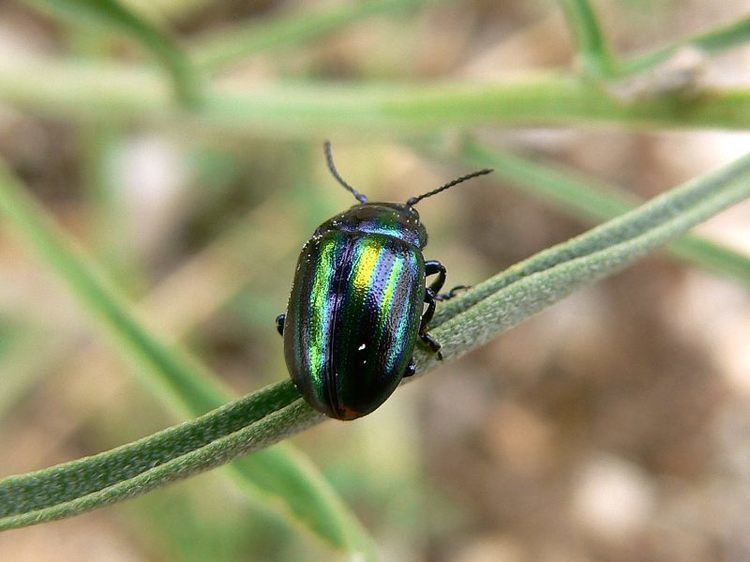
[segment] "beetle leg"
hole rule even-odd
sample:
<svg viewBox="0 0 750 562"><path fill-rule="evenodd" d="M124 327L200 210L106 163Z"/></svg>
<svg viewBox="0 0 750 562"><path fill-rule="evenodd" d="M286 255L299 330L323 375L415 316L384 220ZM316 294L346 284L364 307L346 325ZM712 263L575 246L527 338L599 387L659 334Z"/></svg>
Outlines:
<svg viewBox="0 0 750 562"><path fill-rule="evenodd" d="M410 359L409 363L403 376L403 378L405 378L413 376L416 372L416 366L413 358L411 359Z"/></svg>
<svg viewBox="0 0 750 562"><path fill-rule="evenodd" d="M465 291L472 287L468 285L458 285L449 290L448 292L435 295L435 301L445 301L449 300L453 298L460 292Z"/></svg>
<svg viewBox="0 0 750 562"><path fill-rule="evenodd" d="M465 285L459 285L454 287L444 294L439 292L445 283L446 275L446 269L438 260L429 260L425 262L425 276L438 274L438 278L427 287L432 290L434 300L439 301L443 301L448 300L456 296L456 294L472 287Z"/></svg>
<svg viewBox="0 0 750 562"><path fill-rule="evenodd" d="M426 333L427 326L432 319L436 308L435 295L431 288L426 288L424 300L427 305L427 310L423 314L421 320L419 331L420 336Z"/></svg>
<svg viewBox="0 0 750 562"><path fill-rule="evenodd" d="M420 334L420 337L425 344L429 347L432 352L436 353L438 360L442 361L443 357L440 350L442 346L433 336L426 332Z"/></svg>
<svg viewBox="0 0 750 562"><path fill-rule="evenodd" d="M427 260L425 263L425 276L433 275L437 274L438 276L436 280L431 283L428 287L433 292L433 298L437 295L445 283L446 275L446 269L440 261L436 260Z"/></svg>
<svg viewBox="0 0 750 562"><path fill-rule="evenodd" d="M427 309L422 316L419 331L419 336L422 341L429 346L432 351L436 353L439 360L442 360L442 354L440 353L441 345L436 339L427 332L427 327L434 314L436 305L435 294L430 286L425 291L425 301L427 304Z"/></svg>
<svg viewBox="0 0 750 562"><path fill-rule="evenodd" d="M283 336L284 329L285 319L286 314L283 314L283 313L276 317L276 327L279 334Z"/></svg>

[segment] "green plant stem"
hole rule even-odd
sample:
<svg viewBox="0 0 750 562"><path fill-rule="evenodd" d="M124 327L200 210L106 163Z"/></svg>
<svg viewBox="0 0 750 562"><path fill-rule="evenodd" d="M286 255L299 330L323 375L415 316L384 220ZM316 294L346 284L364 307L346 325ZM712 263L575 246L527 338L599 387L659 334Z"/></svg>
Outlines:
<svg viewBox="0 0 750 562"><path fill-rule="evenodd" d="M279 232L279 225L270 220L272 208L277 210L283 199L274 197L260 205L166 279L143 300L140 307L148 311L159 311L159 327L173 339L195 324L262 269L273 266L274 260L265 255L248 252L247 238L255 238L259 247L275 256L287 254L292 248L294 236L276 236ZM236 460L227 467L227 473L253 504L278 515L306 531L318 535L336 548L350 553L362 551L370 558L372 549L365 537L360 535L356 522L307 458L290 445L279 444L251 457ZM75 331L66 331L72 341L46 340L40 337L13 348L2 361L3 376L0 380L0 419L43 373L61 364L69 365L71 352L81 346ZM203 305L197 309L193 306L187 316L169 305L186 297L188 293ZM89 351L84 346L83 355L79 353L72 364L91 370ZM189 411L195 417L203 412ZM73 366L63 368L67 373Z"/></svg>
<svg viewBox="0 0 750 562"><path fill-rule="evenodd" d="M584 125L617 124L634 128L661 126L741 129L750 127L750 91L742 89L706 90L689 98L673 95L627 103L615 100L595 86L579 79L550 74L521 77L493 84L367 85L300 84L296 85L250 86L237 93L215 88L206 92L202 105L193 112L187 113L176 110L158 77L150 73L109 65L89 65L35 60L22 62L0 61L0 99L22 108L65 119L94 120L126 124L165 125L199 134L264 135L318 138L320 130L345 133L361 138L362 133L387 135L432 132L450 127L505 125Z"/></svg>
<svg viewBox="0 0 750 562"><path fill-rule="evenodd" d="M193 420L165 430L136 442L136 448L131 444L103 453L61 465L51 472L41 472L4 479L7 486L0 491L0 518L24 513L29 514L51 507L57 509L71 501L90 496L117 484L149 472L152 467L163 466L185 455L209 446L226 435L231 435L289 407L298 397L293 386L289 383L275 385L215 410L199 418L203 423L197 424ZM46 491L44 495L28 494L39 481L42 477ZM34 523L34 515L28 515L27 523ZM54 501L54 506L49 506L50 500ZM75 474L76 480L69 479Z"/></svg>
<svg viewBox="0 0 750 562"><path fill-rule="evenodd" d="M368 0L351 2L323 10L319 9L306 10L260 23L241 24L234 28L224 29L220 32L195 41L190 50L192 59L198 68L208 73L212 73L244 58L261 52L286 46L296 46L356 22L372 16L409 10L425 4L427 0Z"/></svg>
<svg viewBox="0 0 750 562"><path fill-rule="evenodd" d="M133 359L144 382L152 387L173 408L197 416L221 406L231 399L231 395L218 381L212 380L204 367L181 349L168 346L148 330L134 312L134 308L75 244L20 186L9 171L0 162L0 209L19 233L69 285L77 298L97 316L121 349ZM264 450L261 454L239 460L230 467L235 478L243 487L295 521L300 521L316 535L336 548L371 556L372 544L366 533L325 481L303 457L287 445ZM254 403L246 421L252 423L298 397L287 392L285 403L279 397L271 401L270 409L265 408L265 402ZM102 483L101 478L91 481L91 493L108 483ZM118 479L120 464L110 477Z"/></svg>
<svg viewBox="0 0 750 562"><path fill-rule="evenodd" d="M136 318L133 308L117 289L109 285L103 272L90 263L80 248L64 238L50 218L39 210L36 204L13 179L9 172L0 165L0 208L25 237L42 256L89 306L100 316L125 349L142 365L147 366L158 375L145 378L175 410L184 409L194 412L203 412L213 409L224 402L228 392L204 376L195 376L203 369L183 354L164 345L143 328L143 323Z"/></svg>
<svg viewBox="0 0 750 562"><path fill-rule="evenodd" d="M715 54L750 41L750 18L745 18L702 34L680 40L674 43L623 62L612 52L589 0L560 0L578 47L583 63L585 75L598 79L610 79L623 78L645 72L659 66L667 61L680 50L689 47L697 48L709 54Z"/></svg>
<svg viewBox="0 0 750 562"><path fill-rule="evenodd" d="M566 17L578 45L578 49L583 62L584 71L587 75L598 78L610 78L614 73L614 63L606 40L594 11L588 0L560 0Z"/></svg>
<svg viewBox="0 0 750 562"><path fill-rule="evenodd" d="M578 288L599 280L620 270L660 245L670 240L729 206L750 197L750 156L734 171L744 176L744 181L736 181L737 176L726 178L730 182L717 195L684 209L675 209L676 213L663 223L617 243L574 257L569 254L560 262L543 270L525 275L520 279L492 292L485 298L477 301L474 305L446 320L431 332L444 346L449 345L449 349L443 352L444 358L460 357L475 347L484 344L500 332L505 331L565 297ZM504 273L484 283L490 286L494 284L504 285ZM427 357L427 364L436 364L437 358ZM556 254L559 250L553 247L546 258ZM596 228L589 234L598 234ZM567 244L576 244L575 239Z"/></svg>
<svg viewBox="0 0 750 562"><path fill-rule="evenodd" d="M433 319L437 326L473 307L486 298L503 290L521 280L546 271L552 271L559 265L604 251L615 244L623 243L676 220L683 214L707 202L719 203L721 209L750 196L750 154L724 167L663 194L634 209L588 231L566 242L545 250L476 286L471 290L445 302ZM733 196L728 201L724 198L728 192ZM663 243L672 241L665 237ZM687 232L687 228L678 234Z"/></svg>
<svg viewBox="0 0 750 562"><path fill-rule="evenodd" d="M534 160L509 153L487 148L476 142L468 142L464 150L465 159L475 165L495 168L495 176L506 179L522 192L564 211L577 218L596 221L611 219L627 212L638 205L638 198L626 191L591 179L557 165L541 164ZM750 257L703 238L688 235L670 245L668 250L675 255L718 274L732 278L750 287Z"/></svg>
<svg viewBox="0 0 750 562"><path fill-rule="evenodd" d="M666 61L682 48L689 47L694 47L710 54L716 54L750 41L750 16L734 23L694 36L623 62L619 66L618 73L623 76L637 74L655 67Z"/></svg>
<svg viewBox="0 0 750 562"><path fill-rule="evenodd" d="M0 529L17 527L72 515L140 494L164 484L228 462L237 456L266 447L324 419L302 401L289 380L268 387L189 422L163 431L141 440L98 455L0 481ZM682 235L689 229L724 209L750 196L750 159L748 155L723 168L672 190L627 213L567 242L548 249L492 278L444 305L431 331L443 344L443 355L448 360L464 354L566 296L576 289L618 271L650 251ZM419 350L415 353L420 373L433 368L439 363L433 354ZM12 218L17 211L4 196L0 198L4 211Z"/></svg>

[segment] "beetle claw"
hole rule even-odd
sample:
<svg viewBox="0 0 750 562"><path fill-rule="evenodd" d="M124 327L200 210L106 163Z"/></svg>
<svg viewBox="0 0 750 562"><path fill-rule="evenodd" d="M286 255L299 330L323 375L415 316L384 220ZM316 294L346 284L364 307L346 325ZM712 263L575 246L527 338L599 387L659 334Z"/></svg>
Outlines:
<svg viewBox="0 0 750 562"><path fill-rule="evenodd" d="M470 285L458 285L449 290L448 292L435 295L434 299L437 301L446 301L451 299L455 297L458 293L466 291L472 288Z"/></svg>
<svg viewBox="0 0 750 562"><path fill-rule="evenodd" d="M443 357L441 351L441 344L430 334L426 332L420 334L420 339L429 347L431 351L437 354L438 360L442 361Z"/></svg>

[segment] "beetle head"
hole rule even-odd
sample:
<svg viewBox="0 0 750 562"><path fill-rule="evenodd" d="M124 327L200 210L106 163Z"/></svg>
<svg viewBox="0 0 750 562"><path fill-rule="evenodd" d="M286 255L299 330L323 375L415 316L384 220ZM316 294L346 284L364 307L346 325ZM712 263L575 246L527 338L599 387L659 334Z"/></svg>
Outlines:
<svg viewBox="0 0 750 562"><path fill-rule="evenodd" d="M409 244L424 248L427 243L427 233L416 209L405 204L386 202L367 202L352 207L346 211L334 217L319 227L319 232L333 229L364 234L378 234L385 235L400 239Z"/></svg>

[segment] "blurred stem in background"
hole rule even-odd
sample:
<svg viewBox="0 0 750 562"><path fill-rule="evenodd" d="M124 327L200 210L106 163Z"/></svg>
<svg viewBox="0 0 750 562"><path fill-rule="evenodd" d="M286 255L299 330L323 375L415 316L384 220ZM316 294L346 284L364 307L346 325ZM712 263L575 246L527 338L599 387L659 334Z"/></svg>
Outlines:
<svg viewBox="0 0 750 562"><path fill-rule="evenodd" d="M615 74L615 63L612 58L607 40L601 29L597 18L588 0L560 0L574 36L578 44L578 53L582 60L584 72L592 77L603 78L608 78Z"/></svg>
<svg viewBox="0 0 750 562"><path fill-rule="evenodd" d="M190 51L181 48L170 34L138 12L117 0L65 0L61 2L46 0L28 0L32 5L43 6L68 17L78 25L83 18L129 36L153 54L170 75L178 100L187 107L195 107L200 101L202 80L199 71L212 72L260 52L292 45L296 46L366 18L381 14L396 13L415 10L427 4L447 0L372 0L353 2L332 8L307 10L261 23L242 24L196 41Z"/></svg>
<svg viewBox="0 0 750 562"><path fill-rule="evenodd" d="M560 75L522 76L493 85L460 84L423 86L411 85L349 86L301 83L294 85L244 89L238 95L208 87L200 105L188 113L177 110L153 76L113 65L97 67L29 60L17 65L8 61L0 66L0 97L25 108L67 118L116 120L124 123L165 124L208 134L308 136L310 131L320 129L358 135L364 125L372 134L411 134L448 126L467 126L501 124L530 125L615 123L640 129L656 126L750 128L750 91L701 88L700 93L686 96L679 91L624 102L585 80ZM328 12L296 15L265 26L262 32L240 28L228 39L198 41L192 55L208 67L233 62L262 50L306 40L373 14L404 8L403 4L386 0L375 0ZM588 69L600 77L619 73L592 8L585 0L565 0L564 6ZM104 9L106 2L92 12L87 2L83 12L127 32L148 46L158 45L160 54L165 49L186 73L172 73L174 84L185 100L194 98L181 84L192 84L189 92L197 92L198 77L186 54L144 21L140 26L117 10ZM630 68L644 71L684 45L694 44L713 53L741 43L750 34L750 18L738 23L658 50L628 63ZM66 0L62 7L76 6L75 15L82 9L75 0Z"/></svg>
<svg viewBox="0 0 750 562"><path fill-rule="evenodd" d="M90 202L91 234L88 238L93 243L93 251L100 261L118 281L119 285L131 295L139 295L145 283L134 247L133 238L128 231L128 214L122 192L115 183L114 163L124 139L121 130L106 123L92 124L82 123L77 129L77 141L81 158L81 182ZM84 59L93 60L107 58L113 45L112 38L96 26L91 28L71 18L67 40L72 51Z"/></svg>
<svg viewBox="0 0 750 562"><path fill-rule="evenodd" d="M713 112L703 115L702 100L664 97L657 103L630 103L627 111L618 111L617 102L607 103L607 93L586 91L590 86L580 85L577 94L570 100L571 88L550 81L546 86L552 95L561 99L556 103L542 100L531 82L523 90L525 96L531 98L532 107L524 108L516 98L499 100L518 112L501 114L489 91L472 93L471 102L479 104L489 122L534 123L544 120L555 122L572 122L585 119L623 121L635 126L642 123L742 127L750 121L746 92L727 92L722 102L720 92L710 92L710 100L715 108L725 106L725 115L733 114L734 119L727 121ZM264 50L299 43L372 15L422 6L427 0L412 0L406 3L393 0L373 0L364 3L345 5L339 9L299 14L278 20L261 27L257 25L243 26L225 35L205 39L195 45L192 55L198 66L211 70ZM587 0L561 0L578 45L587 75L604 78L642 72L665 61L682 47L692 45L712 54L745 42L750 34L750 18L654 51L621 65L613 56L594 12ZM198 100L201 80L188 55L165 33L145 19L113 0L67 0L50 6L76 17L83 16L132 36L154 54L170 72L176 92L184 104L194 107ZM384 100L380 112L387 118L388 106L393 104L404 105L395 91ZM402 119L426 110L407 102L407 107L398 110ZM471 119L471 113L464 109L462 120L445 124L475 124L479 116ZM252 105L263 105L262 100L248 101L245 119L253 121ZM305 97L304 88L281 92L277 95L296 93L296 98ZM436 99L436 103L461 104L461 100L451 96L445 100ZM295 109L309 115L316 112L314 107L299 107ZM687 103L691 106L689 112L674 105ZM602 111L580 112L587 105ZM48 0L28 0L34 3L48 4ZM440 91L419 93L431 97ZM213 98L213 106L221 105L220 100ZM4 92L0 83L0 96Z"/></svg>
<svg viewBox="0 0 750 562"><path fill-rule="evenodd" d="M383 14L400 14L413 11L431 3L445 2L448 0L365 0L341 4L332 8L296 10L293 14L273 18L269 21L245 23L214 33L208 36L194 40L189 51L192 59L197 67L207 73L216 72L253 55L269 50L292 46L298 47L303 44L367 18Z"/></svg>
<svg viewBox="0 0 750 562"><path fill-rule="evenodd" d="M708 54L717 54L728 49L739 46L750 40L750 17L745 18L710 31L680 40L675 43L624 61L612 54L606 35L589 0L560 0L583 63L584 73L593 78L605 80L623 78L648 71L666 62L683 48L692 47Z"/></svg>
<svg viewBox="0 0 750 562"><path fill-rule="evenodd" d="M632 194L617 187L605 184L560 165L543 164L534 159L487 147L478 142L468 141L463 150L464 160L478 166L492 166L495 170L495 175L508 181L519 190L577 218L597 222L612 219L633 209L641 202ZM698 236L688 235L670 245L670 253L716 273L743 283L750 287L750 257Z"/></svg>
<svg viewBox="0 0 750 562"><path fill-rule="evenodd" d="M128 232L129 219L121 192L113 182L112 164L121 145L122 138L115 129L109 128L104 125L94 125L87 127L83 126L78 134L82 158L82 180L91 200L92 235L89 239L95 244L94 252L102 264L129 295L138 295L143 291L145 281L139 267L132 236Z"/></svg>
<svg viewBox="0 0 750 562"><path fill-rule="evenodd" d="M201 79L185 53L170 34L117 0L26 0L33 5L40 6L71 19L77 25L90 22L115 32L127 35L143 46L164 68L171 79L177 100L186 107L194 107L200 102Z"/></svg>
<svg viewBox="0 0 750 562"><path fill-rule="evenodd" d="M704 89L700 94L687 97L676 94L624 103L586 81L558 74L531 75L490 84L464 83L418 85L392 84L375 85L308 83L245 87L241 92L213 89L207 91L200 108L188 113L176 109L160 80L151 73L110 65L88 65L38 60L0 61L0 97L20 108L68 120L107 121L121 124L160 125L192 134L242 137L306 138L320 130L361 139L363 127L369 137L409 136L441 130L445 128L500 125L574 125L591 127L607 123L637 129L649 129L658 125L675 127L744 129L750 126L750 91L743 89Z"/></svg>
<svg viewBox="0 0 750 562"><path fill-rule="evenodd" d="M750 40L750 16L716 29L681 40L675 43L625 61L621 64L619 72L626 76L640 73L656 67L667 60L681 49L687 47L694 47L708 54L718 54L726 50L740 46Z"/></svg>

